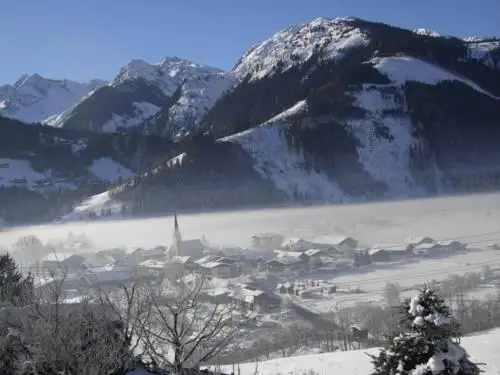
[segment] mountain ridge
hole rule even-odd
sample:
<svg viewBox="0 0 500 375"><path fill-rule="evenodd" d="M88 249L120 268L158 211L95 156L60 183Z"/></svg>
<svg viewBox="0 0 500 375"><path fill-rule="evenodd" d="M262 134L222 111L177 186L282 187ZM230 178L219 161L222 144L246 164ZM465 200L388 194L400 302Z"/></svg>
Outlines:
<svg viewBox="0 0 500 375"><path fill-rule="evenodd" d="M34 123L48 121L51 117L56 116L74 105L80 100L94 90L104 85L105 81L95 79L82 83L65 79L51 79L43 77L35 73L22 75L13 85L4 85L0 86L0 114L12 118L25 122Z"/></svg>
<svg viewBox="0 0 500 375"><path fill-rule="evenodd" d="M123 69L111 83L98 89L61 118L60 131L87 131L123 137L128 133L140 138L148 134L161 137L170 143L164 156L122 183L109 186L99 198L68 214L73 218L99 211L104 207L119 215L123 207L133 215L160 214L173 211L225 209L265 205L357 202L494 190L500 188L499 151L495 145L500 141L500 39L465 41L459 38L438 36L431 32L413 31L351 17L333 19L319 18L309 23L289 27L250 48L239 60L232 72L224 72L174 58L155 65L135 60L130 71ZM185 74L177 69L188 66Z"/></svg>

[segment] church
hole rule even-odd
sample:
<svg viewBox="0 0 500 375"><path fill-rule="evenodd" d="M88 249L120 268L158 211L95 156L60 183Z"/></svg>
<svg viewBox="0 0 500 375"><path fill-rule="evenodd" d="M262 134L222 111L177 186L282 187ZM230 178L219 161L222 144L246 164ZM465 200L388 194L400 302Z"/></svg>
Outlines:
<svg viewBox="0 0 500 375"><path fill-rule="evenodd" d="M171 260L174 257L185 257L200 258L204 256L205 247L202 240L198 239L183 240L180 231L177 216L175 212L174 217L174 222L173 241L171 245L168 250L168 256Z"/></svg>

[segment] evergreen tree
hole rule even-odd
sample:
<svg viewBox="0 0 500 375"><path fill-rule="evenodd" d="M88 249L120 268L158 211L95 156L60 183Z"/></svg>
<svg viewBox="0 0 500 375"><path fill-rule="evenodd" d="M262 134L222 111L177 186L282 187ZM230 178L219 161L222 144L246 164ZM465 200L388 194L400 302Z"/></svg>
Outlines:
<svg viewBox="0 0 500 375"><path fill-rule="evenodd" d="M391 341L390 345L384 349L376 356L372 356L374 368L372 375L474 375L481 373L478 366L470 361L467 352L459 345L460 331L459 324L451 315L449 309L441 298L431 288L426 288L413 298L405 301L401 306L400 332Z"/></svg>
<svg viewBox="0 0 500 375"><path fill-rule="evenodd" d="M15 305L21 305L27 303L33 291L33 281L31 275L25 278L19 270L16 263L9 253L0 254L0 303L7 303Z"/></svg>

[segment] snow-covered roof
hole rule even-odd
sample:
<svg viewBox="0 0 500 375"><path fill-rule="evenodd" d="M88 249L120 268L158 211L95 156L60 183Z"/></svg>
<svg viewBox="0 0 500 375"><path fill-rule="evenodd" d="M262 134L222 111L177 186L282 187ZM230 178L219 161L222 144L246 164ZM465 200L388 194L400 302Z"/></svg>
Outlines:
<svg viewBox="0 0 500 375"><path fill-rule="evenodd" d="M420 244L424 242L436 242L431 237L425 236L413 236L409 237L404 241L408 244L416 245Z"/></svg>
<svg viewBox="0 0 500 375"><path fill-rule="evenodd" d="M449 246L461 244L459 241L455 240L442 240L437 242L437 244L441 246Z"/></svg>
<svg viewBox="0 0 500 375"><path fill-rule="evenodd" d="M384 250L390 252L403 252L408 251L411 245L409 244L376 244L370 249L368 250Z"/></svg>
<svg viewBox="0 0 500 375"><path fill-rule="evenodd" d="M87 265L88 266L102 266L111 265L115 263L116 261L114 258L108 255L104 254L88 254L84 255L83 263Z"/></svg>
<svg viewBox="0 0 500 375"><path fill-rule="evenodd" d="M285 265L290 265L299 263L304 261L300 258L292 257L277 257L265 262L268 263L279 263Z"/></svg>
<svg viewBox="0 0 500 375"><path fill-rule="evenodd" d="M207 255L195 261L196 264L201 265L202 265L209 262L214 262L219 260L223 258L221 256L211 255Z"/></svg>
<svg viewBox="0 0 500 375"><path fill-rule="evenodd" d="M192 260L192 257L190 256L174 256L173 258L172 256L171 263L173 263L184 264Z"/></svg>
<svg viewBox="0 0 500 375"><path fill-rule="evenodd" d="M277 258L288 258L299 259L303 257L304 253L302 252L285 251L279 250L275 250L274 252Z"/></svg>
<svg viewBox="0 0 500 375"><path fill-rule="evenodd" d="M80 255L71 253L65 253L62 252L58 253L51 253L46 256L42 258L42 262L62 262L66 261L72 257L83 259L84 258Z"/></svg>
<svg viewBox="0 0 500 375"><path fill-rule="evenodd" d="M114 266L108 266L104 267L101 267L89 269L84 276L86 280L93 284L108 283L113 283L124 282L132 280L134 276L134 271L132 267Z"/></svg>
<svg viewBox="0 0 500 375"><path fill-rule="evenodd" d="M439 246L438 244L434 243L421 243L414 248L417 250L426 250L435 248Z"/></svg>
<svg viewBox="0 0 500 375"><path fill-rule="evenodd" d="M249 303L253 303L255 297L262 295L267 293L261 290L255 290L246 288L244 285L234 285L231 289L229 293L229 297Z"/></svg>
<svg viewBox="0 0 500 375"><path fill-rule="evenodd" d="M309 249L304 252L304 254L310 257L317 255L325 254L324 253L324 251L320 249Z"/></svg>
<svg viewBox="0 0 500 375"><path fill-rule="evenodd" d="M212 269L220 267L230 267L231 265L222 261L214 261L210 262L207 262L202 264L201 267L208 269Z"/></svg>
<svg viewBox="0 0 500 375"><path fill-rule="evenodd" d="M168 262L161 260L149 259L140 263L139 264L140 267L149 268L165 268L165 264Z"/></svg>
<svg viewBox="0 0 500 375"><path fill-rule="evenodd" d="M323 235L325 236L320 236L314 239L314 243L328 244L335 245L340 245L349 240L356 241L354 238L348 236L342 235Z"/></svg>

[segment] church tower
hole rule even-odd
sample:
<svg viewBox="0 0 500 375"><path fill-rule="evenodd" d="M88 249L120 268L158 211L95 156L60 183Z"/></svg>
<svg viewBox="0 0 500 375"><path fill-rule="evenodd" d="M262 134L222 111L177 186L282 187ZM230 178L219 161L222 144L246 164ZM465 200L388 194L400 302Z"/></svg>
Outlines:
<svg viewBox="0 0 500 375"><path fill-rule="evenodd" d="M172 251L170 251L170 256L180 256L182 252L181 250L182 244L182 239L179 228L178 221L176 213L174 213L174 227L173 238Z"/></svg>

